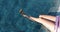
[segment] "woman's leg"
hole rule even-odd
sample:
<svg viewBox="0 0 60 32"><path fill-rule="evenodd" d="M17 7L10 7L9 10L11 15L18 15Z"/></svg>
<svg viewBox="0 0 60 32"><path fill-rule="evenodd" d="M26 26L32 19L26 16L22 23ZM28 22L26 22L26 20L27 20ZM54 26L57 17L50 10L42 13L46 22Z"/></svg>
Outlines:
<svg viewBox="0 0 60 32"><path fill-rule="evenodd" d="M56 18L55 16L43 15L38 16L46 19L51 20L55 22Z"/></svg>

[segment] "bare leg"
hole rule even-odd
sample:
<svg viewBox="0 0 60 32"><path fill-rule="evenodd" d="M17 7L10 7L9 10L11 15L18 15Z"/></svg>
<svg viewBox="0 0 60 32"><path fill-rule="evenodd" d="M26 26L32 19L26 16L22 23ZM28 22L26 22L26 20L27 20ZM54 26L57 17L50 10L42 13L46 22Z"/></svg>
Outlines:
<svg viewBox="0 0 60 32"><path fill-rule="evenodd" d="M55 16L45 15L42 15L38 16L49 20L56 22L54 21L56 21L56 17Z"/></svg>
<svg viewBox="0 0 60 32"><path fill-rule="evenodd" d="M55 24L53 22L42 19L41 17L37 18L29 16L27 16L21 9L20 11L21 15L33 21L35 21L42 24L51 31L54 32L54 26Z"/></svg>

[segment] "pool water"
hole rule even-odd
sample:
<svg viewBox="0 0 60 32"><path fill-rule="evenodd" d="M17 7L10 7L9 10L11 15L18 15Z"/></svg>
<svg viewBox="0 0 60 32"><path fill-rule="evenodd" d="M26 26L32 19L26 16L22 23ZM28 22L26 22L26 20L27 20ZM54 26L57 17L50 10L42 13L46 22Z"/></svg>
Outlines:
<svg viewBox="0 0 60 32"><path fill-rule="evenodd" d="M55 16L56 14L55 13L53 14L49 12L50 8L55 6L55 2L54 1L56 0L0 0L0 32L47 32L48 31L42 24L35 22L32 21L28 19L23 17L23 16L20 15L19 10L22 9L23 9L24 12L28 15L30 15L34 17L37 17L42 14L53 15Z"/></svg>

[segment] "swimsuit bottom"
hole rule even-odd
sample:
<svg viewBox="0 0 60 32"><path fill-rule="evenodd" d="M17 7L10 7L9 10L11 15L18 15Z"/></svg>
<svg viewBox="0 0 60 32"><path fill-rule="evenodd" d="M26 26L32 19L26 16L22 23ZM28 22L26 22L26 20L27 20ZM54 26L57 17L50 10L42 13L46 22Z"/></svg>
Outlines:
<svg viewBox="0 0 60 32"><path fill-rule="evenodd" d="M56 16L55 28L55 32L59 32L60 30L60 16Z"/></svg>

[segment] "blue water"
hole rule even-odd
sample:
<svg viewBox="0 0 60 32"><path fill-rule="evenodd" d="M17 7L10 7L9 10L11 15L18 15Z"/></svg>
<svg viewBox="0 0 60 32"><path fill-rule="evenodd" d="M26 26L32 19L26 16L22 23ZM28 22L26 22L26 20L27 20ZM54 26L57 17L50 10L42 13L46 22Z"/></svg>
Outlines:
<svg viewBox="0 0 60 32"><path fill-rule="evenodd" d="M45 31L47 30L43 29L42 24L35 22L31 21L28 19L21 16L19 12L20 9L23 9L26 14L29 15L34 16L32 17L37 17L41 14L55 15L55 13L53 14L49 13L50 6L51 7L55 6L54 5L54 1L53 3L54 0L0 0L0 32L47 32Z"/></svg>

